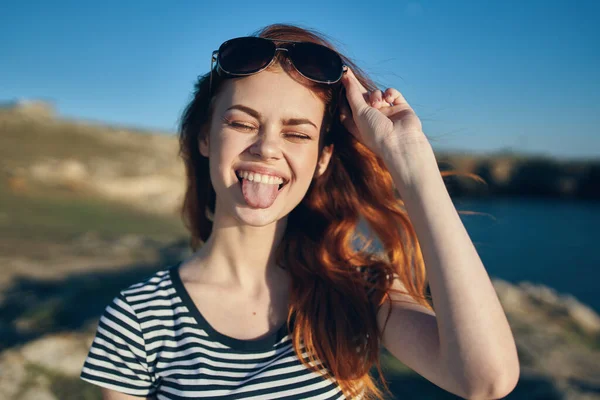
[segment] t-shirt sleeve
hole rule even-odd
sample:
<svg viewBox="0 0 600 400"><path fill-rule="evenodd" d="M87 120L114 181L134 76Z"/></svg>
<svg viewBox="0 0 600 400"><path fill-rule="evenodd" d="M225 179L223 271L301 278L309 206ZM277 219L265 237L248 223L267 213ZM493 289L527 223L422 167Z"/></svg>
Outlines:
<svg viewBox="0 0 600 400"><path fill-rule="evenodd" d="M107 306L99 321L96 334L79 377L83 380L99 386L135 396L145 397L153 394L155 380L150 372L147 361L145 345L141 327L134 311L121 293Z"/></svg>

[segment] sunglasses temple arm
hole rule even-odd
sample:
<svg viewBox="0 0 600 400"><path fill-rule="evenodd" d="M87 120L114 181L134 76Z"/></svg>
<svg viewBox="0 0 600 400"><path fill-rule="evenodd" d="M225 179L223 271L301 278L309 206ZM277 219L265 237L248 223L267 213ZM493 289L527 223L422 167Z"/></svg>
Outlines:
<svg viewBox="0 0 600 400"><path fill-rule="evenodd" d="M213 68L213 64L216 59L215 57L216 53L217 52L213 52L213 53L211 56L210 76L209 81L209 97L212 93L212 82Z"/></svg>

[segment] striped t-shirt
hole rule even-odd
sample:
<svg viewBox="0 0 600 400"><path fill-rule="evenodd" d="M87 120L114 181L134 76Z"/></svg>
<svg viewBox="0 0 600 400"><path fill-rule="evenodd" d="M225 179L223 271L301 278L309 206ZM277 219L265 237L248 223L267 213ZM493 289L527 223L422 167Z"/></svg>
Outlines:
<svg viewBox="0 0 600 400"><path fill-rule="evenodd" d="M80 375L83 380L116 391L140 397L154 396L157 400L199 398L226 399L346 399L334 378L327 379L301 364L293 349L291 338L285 323L271 336L256 340L240 340L219 333L206 321L192 300L180 278L177 263L120 292L106 308L100 319L96 334ZM303 356L309 361L306 351Z"/></svg>

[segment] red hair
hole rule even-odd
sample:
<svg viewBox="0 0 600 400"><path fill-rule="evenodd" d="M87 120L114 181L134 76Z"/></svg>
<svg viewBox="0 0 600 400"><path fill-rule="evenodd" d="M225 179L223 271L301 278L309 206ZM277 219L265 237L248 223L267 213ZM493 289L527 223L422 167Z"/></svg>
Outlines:
<svg viewBox="0 0 600 400"><path fill-rule="evenodd" d="M336 87L303 82L313 88L326 105L322 131L323 145L334 144L334 149L330 163L324 174L314 180L300 204L290 212L285 234L277 250L277 260L289 273L292 279L288 327L293 323L292 340L297 357L309 368L335 378L346 396L354 398L364 390L364 399L382 399L383 395L369 371L375 364L385 390L389 390L382 373L379 357L380 335L375 314L384 301L392 302L389 294L394 277L399 277L406 287L407 293L419 303L432 310L431 299L426 293L426 271L418 241L402 201L395 192L392 179L382 160L355 139L340 122ZM223 80L215 71L213 75L213 94L209 97L209 73L198 78L193 99L183 113L179 130L180 152L187 172L187 186L182 209L182 217L191 234L191 246L194 251L211 235L212 222L207 213L214 213L216 196L210 180L208 159L199 154L199 141L208 131L213 103ZM331 43L315 31L291 25L275 24L264 28L253 35L265 38L316 42L337 51ZM355 241L360 238L357 226L362 217L379 240L383 252L374 252L367 240L357 250ZM340 53L345 64L349 66L365 88L375 91L376 85L350 60ZM302 343L309 356L309 362L319 360L326 368L322 370L307 363L302 356ZM363 270L368 271L374 278L371 282L364 279ZM286 69L279 52L279 65ZM456 174L452 172L442 172L443 176ZM373 288L371 298L366 294Z"/></svg>

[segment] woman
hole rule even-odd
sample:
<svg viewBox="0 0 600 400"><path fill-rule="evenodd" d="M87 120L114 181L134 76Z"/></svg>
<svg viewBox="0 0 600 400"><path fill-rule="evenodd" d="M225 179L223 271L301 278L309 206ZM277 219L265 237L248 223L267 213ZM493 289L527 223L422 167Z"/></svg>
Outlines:
<svg viewBox="0 0 600 400"><path fill-rule="evenodd" d="M445 188L434 154L419 120L399 91L391 87L382 92L347 58L315 31L279 24L266 27L253 36L226 41L213 56L216 66L198 80L194 97L184 113L180 131L181 154L187 169L187 187L182 214L192 234L193 256L122 291L106 309L80 377L103 388L106 399L154 398L161 399L200 398L306 399L381 398L382 393L369 373L373 364L382 375L378 356L381 343L399 360L441 388L469 399L501 398L513 390L520 372L513 335L489 278ZM376 252L355 231L362 217L380 240L384 252ZM433 305L425 293L429 281Z"/></svg>

